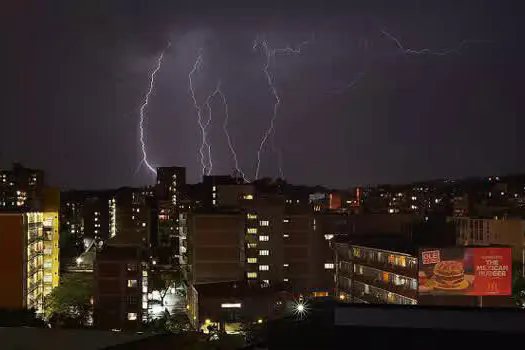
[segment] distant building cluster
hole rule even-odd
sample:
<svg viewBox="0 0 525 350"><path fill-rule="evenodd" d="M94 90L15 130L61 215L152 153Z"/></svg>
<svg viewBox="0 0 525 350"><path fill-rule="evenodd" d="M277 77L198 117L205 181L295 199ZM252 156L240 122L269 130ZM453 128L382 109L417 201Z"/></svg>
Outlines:
<svg viewBox="0 0 525 350"><path fill-rule="evenodd" d="M212 325L234 333L244 321L262 322L286 313L286 309L315 298L326 298L345 303L418 305L425 304L479 306L473 279L479 260L484 258L464 249L473 246L509 249L514 273L523 274L525 238L525 176L494 177L479 179L447 180L335 190L317 186L296 186L279 179L262 179L247 183L237 176L204 176L199 184L188 184L184 167L159 167L155 184L139 188L125 187L113 190L67 191L58 194L44 187L42 171L27 169L16 163L12 171L0 171L0 257L2 266L11 266L10 282L0 292L0 300L7 306L31 307L43 312L43 297L58 285L58 235L64 236L60 251L62 274L88 273L93 275L93 326L105 329L137 329L166 313L186 315L192 327L205 330ZM421 273L421 249L434 249L426 255L437 257L432 263L465 260L460 263L445 263L437 266L456 266L457 271L436 281L429 266ZM512 306L511 296L496 290L500 286L489 281L484 288L492 288L494 295L484 298L484 306ZM490 264L507 264L504 250L492 250ZM465 292L461 296L447 295L447 289ZM420 295L422 284L426 295Z"/></svg>

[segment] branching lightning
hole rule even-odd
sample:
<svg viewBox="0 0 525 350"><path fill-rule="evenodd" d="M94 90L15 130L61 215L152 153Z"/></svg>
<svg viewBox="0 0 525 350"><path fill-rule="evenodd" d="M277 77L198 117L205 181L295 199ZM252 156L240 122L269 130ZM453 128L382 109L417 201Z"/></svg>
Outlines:
<svg viewBox="0 0 525 350"><path fill-rule="evenodd" d="M202 49L199 49L197 57L188 75L189 89L194 106L197 116L197 121L200 128L201 129L202 141L201 145L199 149L200 158L200 162L202 167L202 175L209 175L213 166L211 155L211 146L208 142L207 133L206 129L207 125L204 124L202 118L202 109L197 100L195 95L195 91L193 85L193 80L192 78L194 73L199 70L203 60ZM206 147L208 150L208 165L206 162L204 151ZM211 113L210 116L211 119Z"/></svg>
<svg viewBox="0 0 525 350"><path fill-rule="evenodd" d="M406 54L419 55L430 55L445 56L454 53L459 54L461 49L466 45L473 41L469 41L463 40L457 48L447 49L440 51L434 51L428 48L424 48L420 50L416 50L408 48L405 48L397 38L391 34L383 30L382 29L381 33L393 41L401 52Z"/></svg>
<svg viewBox="0 0 525 350"><path fill-rule="evenodd" d="M165 52L168 50L171 45L171 42L168 42L167 46L161 53L157 60L157 64L150 75L150 80L149 89L145 96L144 101L140 109L140 119L139 123L141 148L143 157L141 162L145 164L148 169L156 176L156 169L149 163L146 148L144 137L144 128L145 110L148 105L150 97L153 91L155 82L155 78L162 65Z"/></svg>
<svg viewBox="0 0 525 350"><path fill-rule="evenodd" d="M294 48L287 46L284 48L272 48L268 43L266 39L256 38L254 41L252 49L256 50L260 47L266 56L266 61L263 70L270 88L275 100L273 107L273 112L269 127L266 130L262 137L257 155L257 163L255 175L255 179L259 178L260 165L261 161L261 153L268 139L274 130L276 118L277 118L278 109L281 103L281 99L274 82L274 78L270 71L270 65L277 54L300 54L303 46L309 44L309 41L303 41ZM283 177L283 173L280 159L280 155L278 155L279 171L279 175ZM272 141L272 145L275 152L275 145Z"/></svg>
<svg viewBox="0 0 525 350"><path fill-rule="evenodd" d="M242 170L239 166L237 155L230 136L228 129L229 115L229 111L227 99L221 88L221 81L219 80L217 84L216 88L208 97L206 101L206 105L209 112L208 122L206 123L206 127L208 126L212 119L211 115L212 111L211 104L212 99L217 95L219 95L223 104L225 116L224 121L222 127L224 132L227 139L228 146L232 155L236 171L242 177L245 182L249 182L249 181ZM211 160L211 155L209 155L209 156ZM209 147L209 152L211 149Z"/></svg>
<svg viewBox="0 0 525 350"><path fill-rule="evenodd" d="M399 39L390 33L384 30L381 30L380 33L389 39L394 42L397 48L401 54L410 55L425 55L442 56L446 56L452 54L460 54L462 49L466 46L470 44L477 43L486 43L490 41L470 40L465 40L461 41L457 47L453 48L445 49L437 51L427 48L416 50L409 48L405 48ZM370 67L369 64L365 69L358 74L353 80L347 83L345 87L337 92L335 93L341 93L353 88L354 88L359 81L366 76Z"/></svg>

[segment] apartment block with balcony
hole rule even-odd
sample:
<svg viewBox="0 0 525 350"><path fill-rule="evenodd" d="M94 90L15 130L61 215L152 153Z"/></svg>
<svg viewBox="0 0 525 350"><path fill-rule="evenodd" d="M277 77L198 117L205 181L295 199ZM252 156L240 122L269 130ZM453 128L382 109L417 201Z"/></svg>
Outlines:
<svg viewBox="0 0 525 350"><path fill-rule="evenodd" d="M58 212L32 212L28 213L10 213L0 214L0 264L2 268L3 282L0 291L0 308L25 308L32 309L41 314L44 310L44 297L52 291L59 283L59 255L58 251L59 229Z"/></svg>
<svg viewBox="0 0 525 350"><path fill-rule="evenodd" d="M357 245L345 243L333 243L336 260L335 276L337 292L340 300L355 303L386 304L417 304L417 274L418 270L417 259L414 255L401 251L403 249L388 250L370 246Z"/></svg>

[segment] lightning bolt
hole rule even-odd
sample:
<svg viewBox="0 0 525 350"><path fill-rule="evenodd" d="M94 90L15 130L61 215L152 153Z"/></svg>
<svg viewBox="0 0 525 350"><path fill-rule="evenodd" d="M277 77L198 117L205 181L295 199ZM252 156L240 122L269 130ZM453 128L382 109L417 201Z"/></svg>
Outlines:
<svg viewBox="0 0 525 350"><path fill-rule="evenodd" d="M401 54L412 55L423 55L446 56L452 54L460 54L462 49L470 44L481 43L489 43L493 41L479 40L464 40L460 42L458 46L454 48L450 48L437 51L427 48L425 48L418 50L407 48L403 45L399 39L390 33L384 30L381 30L380 33L389 39L394 42L397 48ZM335 92L337 95L344 92L355 87L359 83L361 79L365 77L369 70L370 65L366 65L368 66L362 71L351 81L342 89Z"/></svg>
<svg viewBox="0 0 525 350"><path fill-rule="evenodd" d="M252 49L255 51L260 47L266 56L266 61L263 70L268 84L275 101L273 107L273 112L269 127L266 130L262 137L257 155L257 163L255 175L255 179L259 178L260 167L262 150L268 139L274 130L275 126L275 122L277 117L278 109L281 103L281 99L275 84L274 82L274 78L270 71L270 64L274 61L277 54L300 54L303 47L304 46L310 43L310 41L303 41L294 48L287 46L283 48L272 48L269 44L266 39L256 38L253 43ZM279 173L281 177L283 173L281 163L279 159ZM273 140L272 145L275 151L275 145Z"/></svg>
<svg viewBox="0 0 525 350"><path fill-rule="evenodd" d="M192 78L195 72L199 70L203 60L202 48L198 50L198 54L196 60L193 65L188 75L189 87L190 94L196 111L197 117L197 122L201 130L202 140L201 145L199 149L200 158L200 162L202 167L202 175L209 175L213 166L211 156L211 146L208 142L207 137L207 133L206 129L209 124L211 120L211 112L210 115L209 120L207 125L204 124L202 118L202 109L197 100L195 95L195 91L193 85L193 80ZM204 151L207 147L209 156L208 160L208 164L207 166Z"/></svg>
<svg viewBox="0 0 525 350"><path fill-rule="evenodd" d="M144 101L140 109L140 119L139 123L140 135L140 141L142 153L143 157L141 163L144 163L149 170L155 175L157 173L155 168L149 163L146 149L146 145L144 137L144 130L145 110L148 105L150 97L153 91L155 82L155 78L162 65L165 52L170 48L172 42L168 42L164 50L162 51L157 60L157 63L150 75L150 80L149 89L145 96Z"/></svg>
<svg viewBox="0 0 525 350"><path fill-rule="evenodd" d="M228 146L232 155L236 172L243 177L244 182L249 182L249 181L239 165L237 154L234 147L228 130L229 116L229 109L227 99L224 93L221 88L221 82L219 81L213 95L218 94L222 101L224 108L225 117L222 126L225 135L227 139Z"/></svg>
<svg viewBox="0 0 525 350"><path fill-rule="evenodd" d="M479 41L464 40L455 48L440 50L442 51L434 51L428 48L424 48L420 50L416 50L404 47L398 39L393 35L383 30L380 33L392 40L396 45L401 52L406 54L417 55L430 55L445 56L454 53L459 54L461 49L466 45L470 43L477 42Z"/></svg>

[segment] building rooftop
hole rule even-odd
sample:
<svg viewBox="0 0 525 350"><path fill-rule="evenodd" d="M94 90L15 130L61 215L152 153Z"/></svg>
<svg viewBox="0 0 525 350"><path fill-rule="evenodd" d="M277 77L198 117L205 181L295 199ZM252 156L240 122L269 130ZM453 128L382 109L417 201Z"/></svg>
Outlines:
<svg viewBox="0 0 525 350"><path fill-rule="evenodd" d="M258 285L254 286L250 286L246 281L232 281L230 282L222 282L199 284L194 285L195 288L200 296L209 297L226 298L245 297L269 295L277 292L273 287L262 288Z"/></svg>

